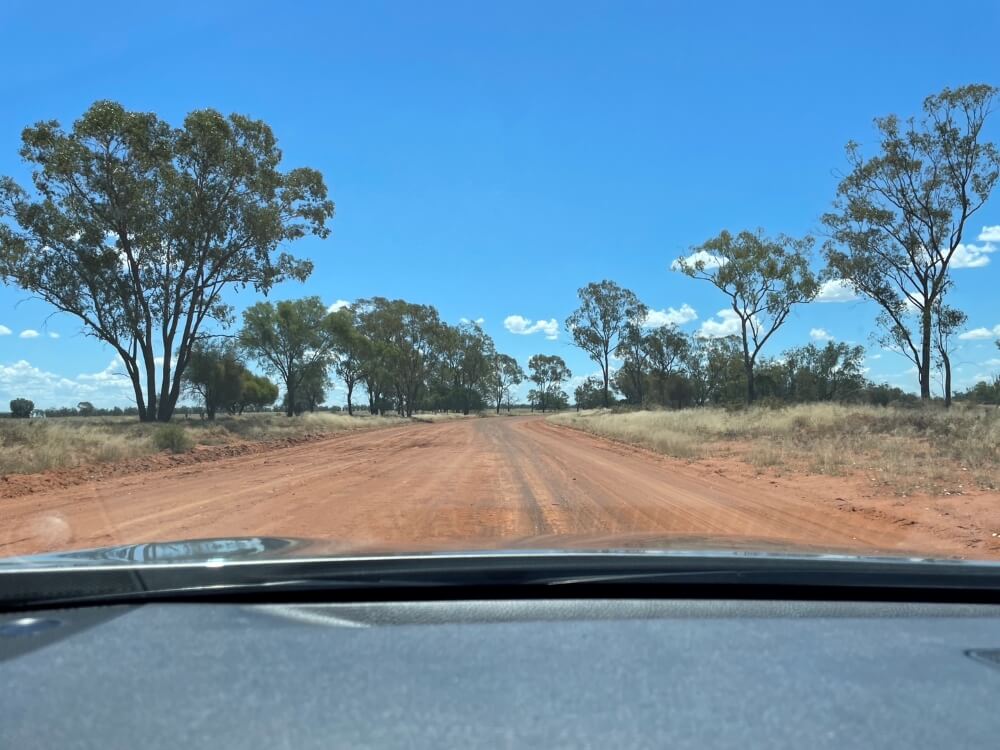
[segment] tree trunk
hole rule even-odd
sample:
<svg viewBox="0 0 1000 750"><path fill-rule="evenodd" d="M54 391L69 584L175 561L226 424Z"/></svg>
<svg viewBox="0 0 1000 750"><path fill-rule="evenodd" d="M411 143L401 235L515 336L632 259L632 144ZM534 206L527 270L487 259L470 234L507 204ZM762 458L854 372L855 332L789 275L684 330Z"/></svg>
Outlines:
<svg viewBox="0 0 1000 750"><path fill-rule="evenodd" d="M603 404L604 408L609 408L609 365L607 352L605 352L603 372Z"/></svg>
<svg viewBox="0 0 1000 750"><path fill-rule="evenodd" d="M930 305L926 305L922 313L921 348L921 359L919 371L920 387L920 399L926 401L930 399L930 372L932 337L932 322Z"/></svg>
<svg viewBox="0 0 1000 750"><path fill-rule="evenodd" d="M747 405L751 405L755 400L754 368L752 362L745 365L747 381L746 401Z"/></svg>
<svg viewBox="0 0 1000 750"><path fill-rule="evenodd" d="M295 415L295 389L291 382L286 382L286 396L285 413L286 417L291 417Z"/></svg>
<svg viewBox="0 0 1000 750"><path fill-rule="evenodd" d="M944 404L946 408L950 408L952 401L952 378L950 358L945 351L941 351L942 360L944 368L945 377L944 386Z"/></svg>
<svg viewBox="0 0 1000 750"><path fill-rule="evenodd" d="M347 404L348 412L349 416L353 416L352 401L353 383L347 385Z"/></svg>

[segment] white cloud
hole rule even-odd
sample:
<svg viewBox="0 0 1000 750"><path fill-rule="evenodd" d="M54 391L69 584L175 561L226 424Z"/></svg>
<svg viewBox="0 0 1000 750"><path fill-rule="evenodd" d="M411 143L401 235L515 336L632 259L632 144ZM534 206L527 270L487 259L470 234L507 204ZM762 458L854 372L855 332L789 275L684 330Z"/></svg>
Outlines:
<svg viewBox="0 0 1000 750"><path fill-rule="evenodd" d="M730 309L722 309L714 316L717 320L711 318L703 322L696 335L700 338L719 338L737 334L741 331L740 320L736 313Z"/></svg>
<svg viewBox="0 0 1000 750"><path fill-rule="evenodd" d="M984 327L975 328L960 334L958 338L962 340L968 340L987 339L1000 337L1000 323L991 329Z"/></svg>
<svg viewBox="0 0 1000 750"><path fill-rule="evenodd" d="M0 325L0 336L12 335L10 334L12 333L11 329L3 325Z"/></svg>
<svg viewBox="0 0 1000 750"><path fill-rule="evenodd" d="M992 358L981 363L982 365L987 366L1000 366L1000 358Z"/></svg>
<svg viewBox="0 0 1000 750"><path fill-rule="evenodd" d="M40 334L35 330L31 329L25 329L19 334L19 338L24 339L33 339L39 337Z"/></svg>
<svg viewBox="0 0 1000 750"><path fill-rule="evenodd" d="M982 242L1000 242L1000 225L994 225L990 226L984 226L977 239Z"/></svg>
<svg viewBox="0 0 1000 750"><path fill-rule="evenodd" d="M823 303L843 303L857 300L859 297L848 281L834 279L826 281L821 284L820 289L815 301Z"/></svg>
<svg viewBox="0 0 1000 750"><path fill-rule="evenodd" d="M350 302L342 299L338 299L327 308L327 312L330 313L336 312L346 307L348 307L352 304Z"/></svg>
<svg viewBox="0 0 1000 750"><path fill-rule="evenodd" d="M814 340L819 341L827 341L832 340L833 337L823 328L812 328L809 333L810 337Z"/></svg>
<svg viewBox="0 0 1000 750"><path fill-rule="evenodd" d="M727 259L714 255L704 250L699 250L684 258L683 259L684 263L690 266L700 262L704 264L705 269L719 268L727 263ZM681 259L676 259L670 264L670 269L676 271L681 269Z"/></svg>
<svg viewBox="0 0 1000 750"><path fill-rule="evenodd" d="M62 406L74 406L81 401L90 401L96 405L105 407L130 405L134 403L134 396L130 381L124 374L121 363L116 358L103 370L97 373L83 373L73 379L35 367L23 359L8 365L0 365L0 404L15 398L27 398L35 402L37 408L48 408Z"/></svg>
<svg viewBox="0 0 1000 750"><path fill-rule="evenodd" d="M679 309L671 307L660 310L650 309L643 323L644 326L649 327L658 328L668 324L677 325L682 325L697 319L698 317L696 310L685 302Z"/></svg>
<svg viewBox="0 0 1000 750"><path fill-rule="evenodd" d="M57 332L50 332L49 331L48 336L53 339L59 339L61 335Z"/></svg>
<svg viewBox="0 0 1000 750"><path fill-rule="evenodd" d="M483 317L479 317L474 320L472 320L466 317L461 317L458 321L462 324L467 324L474 323L481 326L485 323L485 319Z"/></svg>
<svg viewBox="0 0 1000 750"><path fill-rule="evenodd" d="M957 269L982 267L988 265L990 261L989 255L997 250L996 246L988 242L981 245L967 244L960 243L956 248L949 267Z"/></svg>
<svg viewBox="0 0 1000 750"><path fill-rule="evenodd" d="M558 324L555 319L547 320L539 320L533 323L531 320L519 315L510 315L505 318L504 322L504 326L510 333L521 335L529 335L540 332L544 333L546 338L550 340L556 340L558 336Z"/></svg>
<svg viewBox="0 0 1000 750"><path fill-rule="evenodd" d="M868 359L873 360L877 360L882 358L882 354L880 353L874 353L876 354L871 354L867 356Z"/></svg>

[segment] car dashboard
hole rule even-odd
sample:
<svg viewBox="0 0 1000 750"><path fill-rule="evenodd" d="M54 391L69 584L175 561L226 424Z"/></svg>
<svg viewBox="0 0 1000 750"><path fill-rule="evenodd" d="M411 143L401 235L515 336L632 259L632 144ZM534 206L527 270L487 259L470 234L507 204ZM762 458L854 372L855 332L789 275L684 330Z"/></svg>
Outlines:
<svg viewBox="0 0 1000 750"><path fill-rule="evenodd" d="M892 748L993 747L1000 736L1000 606L989 604L662 599L567 598L313 603L160 603L24 611L0 616L0 675L6 690L0 706L0 747L283 748L376 747L631 747Z"/></svg>

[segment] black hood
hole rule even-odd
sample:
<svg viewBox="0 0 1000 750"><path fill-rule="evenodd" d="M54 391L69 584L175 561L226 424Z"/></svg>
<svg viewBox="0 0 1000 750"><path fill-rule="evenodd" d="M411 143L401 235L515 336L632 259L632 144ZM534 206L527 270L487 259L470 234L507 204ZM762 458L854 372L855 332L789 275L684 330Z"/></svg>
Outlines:
<svg viewBox="0 0 1000 750"><path fill-rule="evenodd" d="M603 534L599 535L547 535L513 539L498 539L496 545L487 547L456 544L432 546L415 545L404 548L339 543L335 541L261 536L160 541L16 557L0 558L0 570L29 567L87 567L96 565L189 564L193 565L231 562L408 555L501 554L598 552L722 554L808 557L891 558L926 559L927 556L904 550L873 550L870 554L860 555L854 550L793 544L782 540L750 538L639 534Z"/></svg>

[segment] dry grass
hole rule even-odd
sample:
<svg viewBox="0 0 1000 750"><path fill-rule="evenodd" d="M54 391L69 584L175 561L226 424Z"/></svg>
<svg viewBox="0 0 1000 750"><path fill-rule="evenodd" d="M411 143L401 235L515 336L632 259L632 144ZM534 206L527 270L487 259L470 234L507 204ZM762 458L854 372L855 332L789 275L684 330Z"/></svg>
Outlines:
<svg viewBox="0 0 1000 750"><path fill-rule="evenodd" d="M281 414L267 413L220 417L213 422L177 417L170 427L184 432L167 441L161 433L166 429L163 425L138 423L134 417L74 417L24 420L0 419L0 474L31 473L52 469L95 463L112 462L151 454L163 449L178 451L199 445L216 445L286 439L405 424L411 420L394 417L351 416L321 412L288 419Z"/></svg>
<svg viewBox="0 0 1000 750"><path fill-rule="evenodd" d="M682 458L693 458L724 453L735 454L755 466L831 475L861 474L900 493L929 492L959 492L967 488L1000 489L1000 414L998 410L973 407L903 409L812 403L775 410L762 408L731 412L719 409L702 409L614 413L602 410L553 416L552 421Z"/></svg>
<svg viewBox="0 0 1000 750"><path fill-rule="evenodd" d="M430 423L435 423L451 421L458 419L466 419L473 418L480 415L475 413L468 415L464 415L460 413L446 412L430 412L422 413L418 412L411 418L415 421Z"/></svg>

